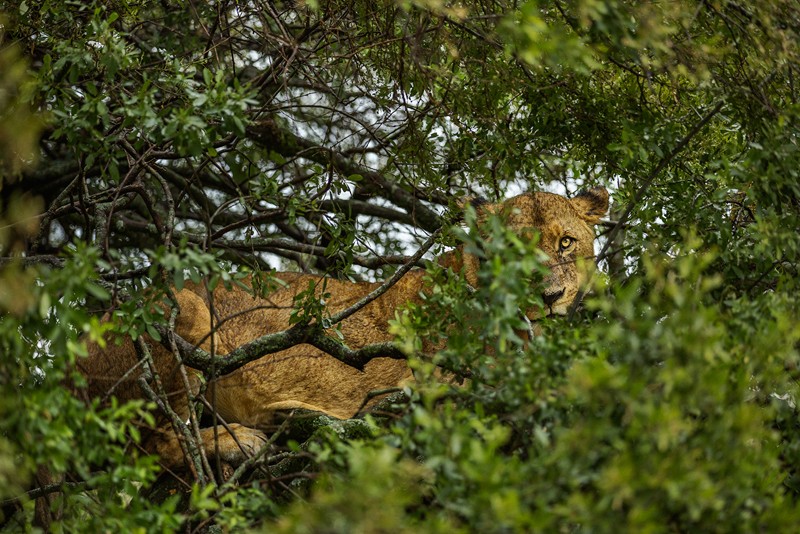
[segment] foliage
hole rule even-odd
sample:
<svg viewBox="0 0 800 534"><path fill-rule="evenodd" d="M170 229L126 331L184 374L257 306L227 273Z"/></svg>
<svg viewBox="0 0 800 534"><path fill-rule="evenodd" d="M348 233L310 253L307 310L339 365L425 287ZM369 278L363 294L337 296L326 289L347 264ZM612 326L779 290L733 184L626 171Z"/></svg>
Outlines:
<svg viewBox="0 0 800 534"><path fill-rule="evenodd" d="M24 0L0 4L0 493L7 529L30 527L33 501L19 496L46 472L54 488L55 531L244 528L291 531L771 531L788 530L798 523L800 440L797 409L800 225L797 77L800 65L800 9L790 0L731 1L541 0L502 2L194 2ZM358 433L323 419L311 437L277 440L250 478L231 485L197 477L186 501L147 499L160 468L136 447L146 403L84 402L68 391L84 380L74 371L86 349L83 342L111 332L160 339L174 318L164 304L187 281L233 284L253 272L263 294L272 289L271 269L312 271L354 280L386 279L437 229L459 215L457 199L478 194L497 199L522 190L575 191L594 184L610 187L614 201L610 223L602 227L594 294L573 317L542 319L530 344L518 310L536 302L543 269L534 244L510 235L494 217L479 232L468 209L465 232L454 232L440 244L460 243L483 256L478 288L432 265L424 303L399 310L392 327L419 379L404 401L358 424ZM297 301L294 321L328 320L323 301L311 290ZM435 367L466 381L457 387L440 383ZM116 322L99 320L114 311Z"/></svg>

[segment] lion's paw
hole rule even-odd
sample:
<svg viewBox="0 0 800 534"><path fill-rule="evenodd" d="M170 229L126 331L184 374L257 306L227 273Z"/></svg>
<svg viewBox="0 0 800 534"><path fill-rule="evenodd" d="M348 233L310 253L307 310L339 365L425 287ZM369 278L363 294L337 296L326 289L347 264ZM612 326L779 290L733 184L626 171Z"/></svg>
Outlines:
<svg viewBox="0 0 800 534"><path fill-rule="evenodd" d="M239 424L230 424L228 426L233 435L222 428L218 427L219 451L220 458L225 461L235 465L239 465L260 451L262 447L266 444L268 440L266 434L258 430ZM216 448L212 440L207 448L209 453L213 455Z"/></svg>

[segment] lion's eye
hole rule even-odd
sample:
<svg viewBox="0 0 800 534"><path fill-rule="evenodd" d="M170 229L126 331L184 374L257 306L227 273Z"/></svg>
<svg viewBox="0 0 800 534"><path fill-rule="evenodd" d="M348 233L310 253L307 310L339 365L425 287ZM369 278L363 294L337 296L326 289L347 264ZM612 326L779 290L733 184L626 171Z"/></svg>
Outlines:
<svg viewBox="0 0 800 534"><path fill-rule="evenodd" d="M560 243L560 251L564 251L568 249L575 243L575 239L571 237L567 236L561 238Z"/></svg>

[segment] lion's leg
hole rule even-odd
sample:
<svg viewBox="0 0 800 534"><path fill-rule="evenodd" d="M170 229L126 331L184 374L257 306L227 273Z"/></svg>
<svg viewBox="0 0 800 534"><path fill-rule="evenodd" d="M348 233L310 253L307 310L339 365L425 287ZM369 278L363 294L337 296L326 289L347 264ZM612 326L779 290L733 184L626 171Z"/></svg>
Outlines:
<svg viewBox="0 0 800 534"><path fill-rule="evenodd" d="M203 452L208 459L218 455L221 460L233 465L239 465L258 452L261 447L267 443L267 436L261 431L236 423L225 426L217 425L216 434L213 427L201 429L199 433ZM184 454L179 439L172 430L161 429L157 436L153 436L146 447L148 451L159 456L163 464L169 468L175 468L181 466L184 461Z"/></svg>
<svg viewBox="0 0 800 534"><path fill-rule="evenodd" d="M285 401L281 401L268 404L265 408L268 413L272 414L276 412L286 412L297 409L301 409L329 414L329 411L317 406L300 401L290 400Z"/></svg>

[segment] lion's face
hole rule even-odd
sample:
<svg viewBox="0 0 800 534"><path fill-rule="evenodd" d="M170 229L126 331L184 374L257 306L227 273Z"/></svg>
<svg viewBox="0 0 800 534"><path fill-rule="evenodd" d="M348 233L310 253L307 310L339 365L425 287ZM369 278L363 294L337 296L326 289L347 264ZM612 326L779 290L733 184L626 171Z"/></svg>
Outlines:
<svg viewBox="0 0 800 534"><path fill-rule="evenodd" d="M544 315L566 315L579 290L587 281L587 268L593 264L595 234L593 227L608 210L608 191L604 188L598 187L569 199L556 194L540 192L523 194L498 204L481 206L482 210L505 213L506 224L518 235L525 237L536 232L540 233L539 247L549 258L546 263L551 273L544 281L544 290L542 295L544 310L536 308L525 312L529 319L535 320Z"/></svg>

